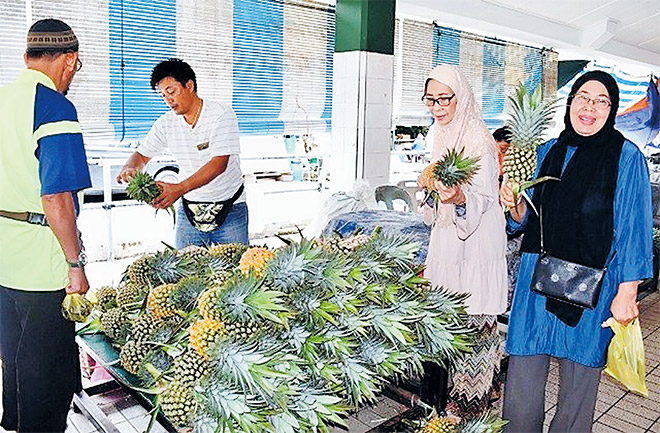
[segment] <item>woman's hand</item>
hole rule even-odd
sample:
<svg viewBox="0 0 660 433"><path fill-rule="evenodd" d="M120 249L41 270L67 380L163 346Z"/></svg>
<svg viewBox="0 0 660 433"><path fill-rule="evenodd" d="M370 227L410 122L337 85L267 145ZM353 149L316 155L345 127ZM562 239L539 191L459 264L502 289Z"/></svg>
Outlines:
<svg viewBox="0 0 660 433"><path fill-rule="evenodd" d="M460 185L455 185L451 187L446 186L440 181L435 181L434 185L436 190L439 194L440 200L443 204L450 204L461 205L465 204L466 200L465 194L463 192Z"/></svg>
<svg viewBox="0 0 660 433"><path fill-rule="evenodd" d="M637 280L632 282L625 282L620 284L618 290L617 294L611 303L610 310L615 320L621 324L626 325L639 316L639 310L637 302L637 288L639 283Z"/></svg>
<svg viewBox="0 0 660 433"><path fill-rule="evenodd" d="M527 210L526 208L526 204L521 195L519 195L514 201L513 192L513 186L512 181L508 180L505 174L499 191L501 205L509 209L512 217L517 222L521 222Z"/></svg>

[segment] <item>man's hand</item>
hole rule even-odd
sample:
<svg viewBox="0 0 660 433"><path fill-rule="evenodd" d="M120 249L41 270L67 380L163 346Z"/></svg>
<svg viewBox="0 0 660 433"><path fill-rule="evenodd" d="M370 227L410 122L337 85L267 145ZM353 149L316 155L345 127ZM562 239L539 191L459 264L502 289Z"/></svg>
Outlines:
<svg viewBox="0 0 660 433"><path fill-rule="evenodd" d="M183 187L180 183L169 183L158 181L156 183L162 190L161 194L153 200L152 206L158 209L165 209L169 207L186 192Z"/></svg>
<svg viewBox="0 0 660 433"><path fill-rule="evenodd" d="M119 184L126 183L128 183L130 180L139 170L135 168L124 166L119 174L116 179Z"/></svg>
<svg viewBox="0 0 660 433"><path fill-rule="evenodd" d="M626 325L639 316L639 310L637 302L637 291L638 282L625 282L620 284L618 290L617 294L611 303L610 310L615 320L624 325Z"/></svg>
<svg viewBox="0 0 660 433"><path fill-rule="evenodd" d="M85 273L84 268L73 268L73 267L69 269L69 284L65 290L67 294L72 294L76 293L83 294L87 293L89 288L89 284Z"/></svg>
<svg viewBox="0 0 660 433"><path fill-rule="evenodd" d="M508 180L505 175L499 191L500 201L501 205L509 209L511 213L512 218L518 222L521 222L524 216L527 211L526 204L521 195L518 195L517 200L514 201L512 185L512 181Z"/></svg>
<svg viewBox="0 0 660 433"><path fill-rule="evenodd" d="M466 198L459 184L451 187L445 186L441 181L435 181L434 185L439 195L441 203L448 204L462 205L466 202Z"/></svg>
<svg viewBox="0 0 660 433"><path fill-rule="evenodd" d="M135 174L137 172L144 168L151 158L143 155L136 151L129 157L116 179L119 184L130 182L130 180Z"/></svg>

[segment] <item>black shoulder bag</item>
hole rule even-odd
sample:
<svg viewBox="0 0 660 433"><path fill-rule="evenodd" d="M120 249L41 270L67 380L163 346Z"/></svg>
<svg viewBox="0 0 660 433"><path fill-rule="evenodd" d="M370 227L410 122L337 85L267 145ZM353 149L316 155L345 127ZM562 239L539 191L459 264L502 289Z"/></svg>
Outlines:
<svg viewBox="0 0 660 433"><path fill-rule="evenodd" d="M542 217L542 209L539 209L540 250L539 259L535 268L531 284L531 290L551 299L557 300L584 309L593 309L597 305L605 272L616 254L615 251L602 269L590 267L551 256L544 248Z"/></svg>

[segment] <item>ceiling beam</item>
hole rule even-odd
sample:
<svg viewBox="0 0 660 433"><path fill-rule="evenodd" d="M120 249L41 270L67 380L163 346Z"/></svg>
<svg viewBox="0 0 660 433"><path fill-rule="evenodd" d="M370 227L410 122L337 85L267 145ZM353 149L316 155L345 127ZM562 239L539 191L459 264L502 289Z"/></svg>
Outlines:
<svg viewBox="0 0 660 433"><path fill-rule="evenodd" d="M583 30L581 43L582 47L589 47L597 50L603 47L608 42L614 38L619 22L612 18L606 18Z"/></svg>
<svg viewBox="0 0 660 433"><path fill-rule="evenodd" d="M658 70L660 63L660 54L639 47L626 44L616 40L616 20L609 18L589 28L583 30L567 24L545 19L541 17L482 0L399 0L397 7L397 14L437 21L438 23L474 32L534 45L546 46L561 49L578 50L586 56L598 57L604 55Z"/></svg>

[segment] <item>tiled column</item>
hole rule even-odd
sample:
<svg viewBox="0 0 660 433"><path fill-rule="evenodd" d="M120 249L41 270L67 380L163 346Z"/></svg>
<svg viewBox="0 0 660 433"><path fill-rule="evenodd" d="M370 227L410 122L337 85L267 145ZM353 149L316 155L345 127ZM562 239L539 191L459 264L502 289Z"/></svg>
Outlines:
<svg viewBox="0 0 660 433"><path fill-rule="evenodd" d="M392 139L391 131L393 75L394 59L393 52L395 0L338 0L336 11L336 47L334 58L331 183L332 190L350 190L355 180L364 178L374 187L388 182L390 150Z"/></svg>

